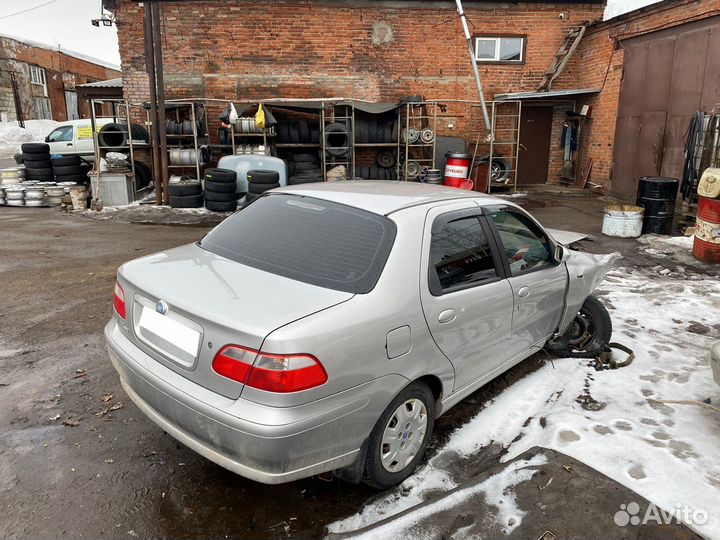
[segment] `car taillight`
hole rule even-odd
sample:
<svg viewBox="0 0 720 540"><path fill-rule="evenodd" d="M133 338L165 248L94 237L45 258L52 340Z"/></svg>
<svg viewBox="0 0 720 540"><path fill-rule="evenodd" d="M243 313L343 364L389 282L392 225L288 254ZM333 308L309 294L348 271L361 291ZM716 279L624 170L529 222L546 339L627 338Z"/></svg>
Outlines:
<svg viewBox="0 0 720 540"><path fill-rule="evenodd" d="M218 374L260 390L278 393L298 392L319 386L327 382L328 378L326 371L318 360L311 355L301 354L282 355L265 353L236 346L227 346L220 350L213 361L213 368Z"/></svg>
<svg viewBox="0 0 720 540"><path fill-rule="evenodd" d="M116 281L114 291L114 309L122 319L126 319L126 311L125 298L124 291L118 282Z"/></svg>

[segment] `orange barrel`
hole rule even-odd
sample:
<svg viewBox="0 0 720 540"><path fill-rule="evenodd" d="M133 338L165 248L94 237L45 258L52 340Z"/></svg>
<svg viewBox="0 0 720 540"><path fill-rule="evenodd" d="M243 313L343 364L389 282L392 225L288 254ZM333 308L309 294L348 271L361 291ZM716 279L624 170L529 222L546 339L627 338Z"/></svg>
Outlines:
<svg viewBox="0 0 720 540"><path fill-rule="evenodd" d="M695 231L693 254L696 258L704 262L711 263L720 264L720 199L713 199L699 196L698 210Z"/></svg>

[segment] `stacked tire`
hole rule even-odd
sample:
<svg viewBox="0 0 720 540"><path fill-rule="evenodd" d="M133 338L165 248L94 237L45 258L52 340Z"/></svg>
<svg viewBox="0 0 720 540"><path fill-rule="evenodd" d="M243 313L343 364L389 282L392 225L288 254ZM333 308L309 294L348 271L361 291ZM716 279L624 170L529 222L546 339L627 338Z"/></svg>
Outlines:
<svg viewBox="0 0 720 540"><path fill-rule="evenodd" d="M36 181L53 181L54 178L53 165L51 161L49 145L44 143L26 143L21 145L23 162L25 165L25 179Z"/></svg>
<svg viewBox="0 0 720 540"><path fill-rule="evenodd" d="M246 195L246 204L249 204L258 198L265 192L272 189L280 187L279 178L279 174L277 171L261 170L250 170L245 174L248 181L248 192Z"/></svg>
<svg viewBox="0 0 720 540"><path fill-rule="evenodd" d="M51 159L53 172L56 182L73 182L78 183L86 180L86 173L85 169L81 164L82 162L79 156L62 156Z"/></svg>
<svg viewBox="0 0 720 540"><path fill-rule="evenodd" d="M234 170L219 168L209 168L205 170L204 185L205 207L209 210L217 212L231 212L237 210L237 175Z"/></svg>
<svg viewBox="0 0 720 540"><path fill-rule="evenodd" d="M288 185L294 185L315 182L322 182L324 179L322 170L318 155L303 153L293 155L292 159L287 161L288 173L289 171Z"/></svg>
<svg viewBox="0 0 720 540"><path fill-rule="evenodd" d="M171 208L198 208L202 207L204 202L202 185L200 181L196 180L182 180L182 181L170 183L168 188L169 190L169 204Z"/></svg>

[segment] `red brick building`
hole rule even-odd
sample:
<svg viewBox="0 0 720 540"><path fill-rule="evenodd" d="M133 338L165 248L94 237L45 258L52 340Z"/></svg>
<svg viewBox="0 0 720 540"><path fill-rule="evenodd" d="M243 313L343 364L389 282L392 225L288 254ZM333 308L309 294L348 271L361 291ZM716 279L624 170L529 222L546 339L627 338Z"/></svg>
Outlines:
<svg viewBox="0 0 720 540"><path fill-rule="evenodd" d="M21 108L24 120L45 118L60 121L77 118L85 118L90 116L87 101L77 99L75 85L119 77L121 72L113 66L85 56L36 43L0 35L0 114L3 121L17 121L17 107ZM13 77L16 81L17 93L13 89Z"/></svg>
<svg viewBox="0 0 720 540"><path fill-rule="evenodd" d="M677 149L687 120L695 109L712 107L719 100L717 55L709 55L709 33L716 24L720 0L670 0L603 22L604 1L498 2L465 0L465 7L481 58L480 71L488 99L518 99L522 100L517 183L557 183L569 176L577 180L592 159L590 181L611 192L632 196L639 174L677 175L682 162ZM162 1L162 22L165 84L168 98L201 97L241 101L278 97L301 98L341 97L393 102L413 93L440 100L478 100L467 49L454 2L415 0L238 0L226 1ZM119 34L125 96L135 102L149 98L143 43L143 6L135 0L113 1ZM642 77L636 69L626 66L626 50L641 51L640 45L662 31L671 33L659 40L680 44L678 57L665 46L662 58L673 69L663 72L656 62L635 62L651 68L648 76L655 86L670 85L663 104L648 105L666 108L665 117L635 104L623 117L623 98L633 92L625 87ZM537 93L548 69L570 30L587 25L586 32L550 92ZM686 33L695 35L698 29L703 37L703 67L682 75L672 75L685 64ZM467 109L447 124L472 144L474 128L479 121L477 110ZM687 95L687 87L708 87L697 99L687 99L680 108L671 97ZM617 152L616 134L642 165L636 168ZM669 152L658 158L658 141L651 136L650 117L662 128L662 145ZM578 134L579 114L585 105L591 106ZM568 176L566 147L572 147L573 165ZM569 128L574 137L562 139Z"/></svg>

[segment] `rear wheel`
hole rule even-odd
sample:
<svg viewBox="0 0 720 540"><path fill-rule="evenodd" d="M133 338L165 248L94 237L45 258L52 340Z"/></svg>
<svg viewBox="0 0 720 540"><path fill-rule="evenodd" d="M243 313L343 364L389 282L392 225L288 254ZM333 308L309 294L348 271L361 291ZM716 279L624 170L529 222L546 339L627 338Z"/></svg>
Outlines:
<svg viewBox="0 0 720 540"><path fill-rule="evenodd" d="M363 480L366 484L379 489L387 489L397 485L410 476L426 451L434 425L435 411L435 400L430 388L424 383L416 381L401 391L387 407L377 422L370 436Z"/></svg>
<svg viewBox="0 0 720 540"><path fill-rule="evenodd" d="M585 358L594 358L602 352L611 340L612 330L612 324L610 316L604 305L594 296L589 296L585 301L576 316L563 336L554 342L548 343L545 347L547 351L556 356L562 357Z"/></svg>

